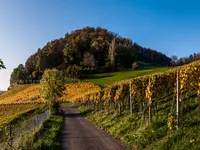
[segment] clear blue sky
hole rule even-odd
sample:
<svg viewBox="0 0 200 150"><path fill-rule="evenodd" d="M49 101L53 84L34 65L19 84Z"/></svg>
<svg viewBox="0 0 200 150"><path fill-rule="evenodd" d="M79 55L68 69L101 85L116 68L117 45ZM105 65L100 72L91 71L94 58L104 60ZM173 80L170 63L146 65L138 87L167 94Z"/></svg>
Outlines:
<svg viewBox="0 0 200 150"><path fill-rule="evenodd" d="M179 57L188 55L195 52L199 52L200 48L200 2L192 0L187 1L181 0L53 0L0 0L0 57L3 61L8 69L0 71L0 90L6 90L9 85L10 72L21 63L24 64L26 60L31 54L35 53L37 49L43 47L47 42L63 36L68 32L87 26L91 26L95 27L100 26L117 33L124 37L128 37L142 46L148 47L164 53L169 56L176 55Z"/></svg>

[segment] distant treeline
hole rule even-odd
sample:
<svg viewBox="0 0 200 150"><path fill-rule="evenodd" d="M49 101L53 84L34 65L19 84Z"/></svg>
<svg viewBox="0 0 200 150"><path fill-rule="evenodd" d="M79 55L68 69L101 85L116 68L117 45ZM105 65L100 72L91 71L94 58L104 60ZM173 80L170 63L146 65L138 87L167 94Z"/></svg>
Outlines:
<svg viewBox="0 0 200 150"><path fill-rule="evenodd" d="M0 91L0 95L4 93L6 91Z"/></svg>
<svg viewBox="0 0 200 150"><path fill-rule="evenodd" d="M176 56L172 56L172 63L177 66L184 65L184 64L188 64L195 61L200 60L200 53L193 53L195 54L190 54L189 57L182 57L178 59L178 57Z"/></svg>

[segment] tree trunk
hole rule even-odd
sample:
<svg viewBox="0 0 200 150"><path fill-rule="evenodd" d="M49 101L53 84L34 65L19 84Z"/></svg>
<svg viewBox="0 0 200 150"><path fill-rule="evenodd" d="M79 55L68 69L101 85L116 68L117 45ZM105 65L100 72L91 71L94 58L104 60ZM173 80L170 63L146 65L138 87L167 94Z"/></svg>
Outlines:
<svg viewBox="0 0 200 150"><path fill-rule="evenodd" d="M116 39L115 38L111 41L111 45L110 43L108 53L109 54L110 64L112 68L112 71L116 70L115 69L115 54L116 48L115 43Z"/></svg>
<svg viewBox="0 0 200 150"><path fill-rule="evenodd" d="M155 105L156 117L157 120L158 118L158 110L157 106L158 106L156 101Z"/></svg>

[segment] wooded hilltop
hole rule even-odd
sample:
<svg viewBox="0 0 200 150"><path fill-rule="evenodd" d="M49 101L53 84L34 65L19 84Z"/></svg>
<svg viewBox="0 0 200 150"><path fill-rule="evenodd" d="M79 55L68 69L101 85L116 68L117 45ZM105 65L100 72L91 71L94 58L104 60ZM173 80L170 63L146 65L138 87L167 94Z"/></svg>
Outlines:
<svg viewBox="0 0 200 150"><path fill-rule="evenodd" d="M65 75L71 78L79 78L89 74L116 71L124 69L130 69L133 67L133 63L138 62L142 62L155 64L162 66L172 66L172 59L161 53L156 51L149 48L145 48L136 43L133 43L131 39L122 37L118 35L103 28L85 27L85 28L73 31L69 34L68 32L64 37L52 41L47 43L43 48L39 48L36 53L30 56L25 62L25 66L21 64L16 68L12 72L10 80L11 85L16 84L22 84L30 82L34 80L40 80L43 73L45 69L49 69L56 68L63 71Z"/></svg>

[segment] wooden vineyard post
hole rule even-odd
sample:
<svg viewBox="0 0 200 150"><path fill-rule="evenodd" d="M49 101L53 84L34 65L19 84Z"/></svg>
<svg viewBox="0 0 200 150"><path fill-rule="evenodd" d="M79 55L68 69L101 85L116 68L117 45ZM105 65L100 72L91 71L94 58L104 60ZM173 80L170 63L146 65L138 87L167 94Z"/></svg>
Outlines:
<svg viewBox="0 0 200 150"><path fill-rule="evenodd" d="M151 122L151 104L149 104L149 125Z"/></svg>
<svg viewBox="0 0 200 150"><path fill-rule="evenodd" d="M198 116L200 119L200 79L199 81L200 78L197 79L198 83L198 88L197 92L198 96ZM198 67L198 73L200 71Z"/></svg>
<svg viewBox="0 0 200 150"><path fill-rule="evenodd" d="M107 106L105 102L103 102L104 107L104 111L107 112Z"/></svg>
<svg viewBox="0 0 200 150"><path fill-rule="evenodd" d="M109 100L109 113L111 113L112 109L112 105L111 98Z"/></svg>
<svg viewBox="0 0 200 150"><path fill-rule="evenodd" d="M101 99L99 99L98 104L98 110L101 110Z"/></svg>
<svg viewBox="0 0 200 150"><path fill-rule="evenodd" d="M130 97L130 110L131 116L133 114L132 103L132 89L131 84L132 86L131 81L129 85Z"/></svg>
<svg viewBox="0 0 200 150"><path fill-rule="evenodd" d="M177 82L176 89L177 87L176 94L176 98L177 96L176 101L176 127L178 130L179 126L179 71L177 71Z"/></svg>
<svg viewBox="0 0 200 150"><path fill-rule="evenodd" d="M100 110L104 110L104 106L102 98L102 94L101 96L102 93L100 93L99 104L100 102Z"/></svg>
<svg viewBox="0 0 200 150"><path fill-rule="evenodd" d="M11 123L7 126L9 126L9 145L12 150L13 145L13 141L12 132L12 127Z"/></svg>
<svg viewBox="0 0 200 150"><path fill-rule="evenodd" d="M154 105L156 113L156 119L158 119L158 113L157 102L155 102Z"/></svg>
<svg viewBox="0 0 200 150"><path fill-rule="evenodd" d="M120 100L117 101L118 105L118 112L120 116L121 113L121 107Z"/></svg>
<svg viewBox="0 0 200 150"><path fill-rule="evenodd" d="M95 95L93 93L92 97L93 96L92 98L93 100L92 99L93 105L94 110L97 110L98 107L95 100Z"/></svg>
<svg viewBox="0 0 200 150"><path fill-rule="evenodd" d="M198 96L198 116L200 119L200 96Z"/></svg>
<svg viewBox="0 0 200 150"><path fill-rule="evenodd" d="M152 100L150 98L148 106L149 108L149 124L150 124L152 120L151 109ZM151 85L151 81L149 77L149 87Z"/></svg>

